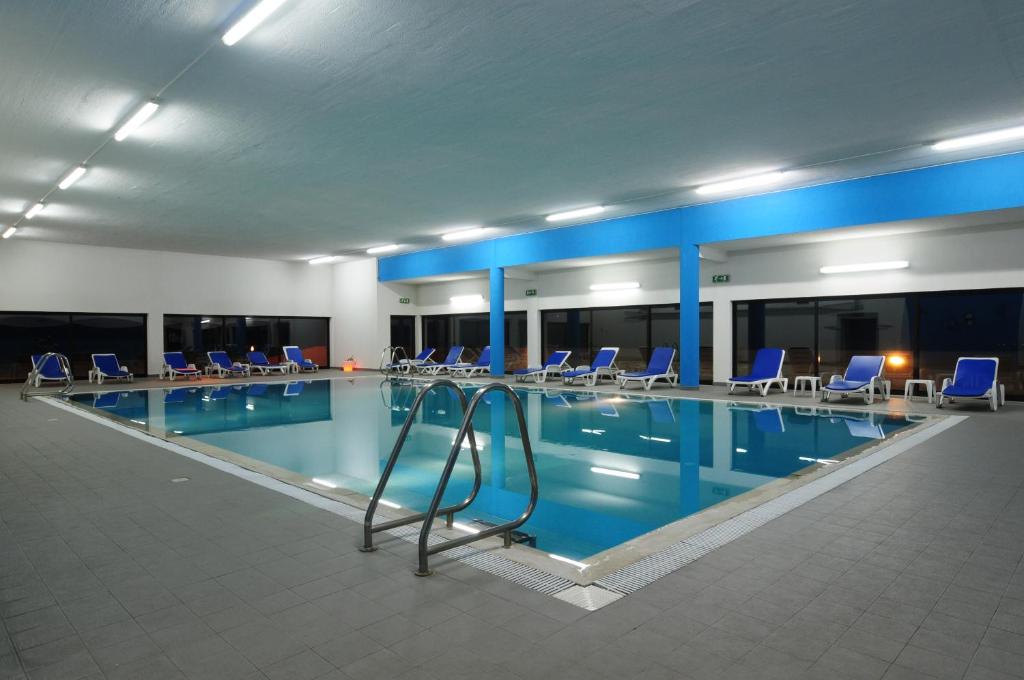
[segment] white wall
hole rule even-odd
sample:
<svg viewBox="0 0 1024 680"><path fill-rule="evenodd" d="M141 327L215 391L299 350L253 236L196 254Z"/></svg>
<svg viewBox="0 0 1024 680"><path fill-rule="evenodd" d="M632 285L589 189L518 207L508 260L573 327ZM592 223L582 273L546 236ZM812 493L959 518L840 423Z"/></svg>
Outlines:
<svg viewBox="0 0 1024 680"><path fill-rule="evenodd" d="M332 267L316 267L300 263L87 246L10 239L0 244L0 311L109 312L147 314L148 373L159 372L163 340L163 314L331 316L332 312Z"/></svg>

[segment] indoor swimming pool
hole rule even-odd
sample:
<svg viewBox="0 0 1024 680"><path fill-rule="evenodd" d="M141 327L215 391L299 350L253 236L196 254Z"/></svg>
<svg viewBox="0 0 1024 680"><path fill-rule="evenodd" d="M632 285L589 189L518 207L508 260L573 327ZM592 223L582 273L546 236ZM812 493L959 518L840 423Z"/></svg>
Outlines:
<svg viewBox="0 0 1024 680"><path fill-rule="evenodd" d="M524 388L516 390L523 404L539 476L540 502L518 538L544 552L583 564L597 554L776 481L833 464L914 424L903 416L826 408L811 399L806 407L770 406L756 402L670 398L575 390ZM189 386L68 396L73 404L202 452L225 451L300 476L304 485L331 493L371 494L412 403L424 383L360 378L217 386ZM483 485L475 502L456 518L464 530L517 517L526 505L530 489L514 408L499 391L487 394L473 421L481 454ZM425 510L462 418L458 396L446 388L428 392L382 501L389 508ZM474 477L469 452L461 456L445 499L455 501L465 497ZM470 397L476 388L466 384Z"/></svg>

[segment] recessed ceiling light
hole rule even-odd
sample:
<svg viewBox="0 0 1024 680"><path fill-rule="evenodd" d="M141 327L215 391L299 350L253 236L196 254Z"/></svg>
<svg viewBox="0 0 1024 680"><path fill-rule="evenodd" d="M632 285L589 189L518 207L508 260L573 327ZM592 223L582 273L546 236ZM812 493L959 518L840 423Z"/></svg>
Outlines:
<svg viewBox="0 0 1024 680"><path fill-rule="evenodd" d="M822 274L837 274L889 270L904 269L909 267L909 261L903 260L893 261L855 264L822 266L818 271Z"/></svg>
<svg viewBox="0 0 1024 680"><path fill-rule="evenodd" d="M400 247L396 244L389 244L368 248L366 251L367 254L375 254L389 252L394 251Z"/></svg>
<svg viewBox="0 0 1024 680"><path fill-rule="evenodd" d="M562 221L585 217L595 215L603 212L606 208L602 205L598 205L562 212L551 214L546 216L546 220L550 222Z"/></svg>
<svg viewBox="0 0 1024 680"><path fill-rule="evenodd" d="M86 172L85 166L78 166L70 171L61 181L58 185L59 189L66 190L79 180Z"/></svg>
<svg viewBox="0 0 1024 680"><path fill-rule="evenodd" d="M779 182L785 177L786 173L781 171L773 171L725 181L703 185L697 188L696 192L701 195L723 193L749 188L771 185Z"/></svg>
<svg viewBox="0 0 1024 680"><path fill-rule="evenodd" d="M933 144L932 148L937 151L949 151L1010 141L1024 139L1024 126L1009 128L944 140Z"/></svg>
<svg viewBox="0 0 1024 680"><path fill-rule="evenodd" d="M446 241L455 241L466 240L480 237L489 231L485 228L479 227L471 227L467 228L461 228L457 230L443 234L441 238Z"/></svg>
<svg viewBox="0 0 1024 680"><path fill-rule="evenodd" d="M338 256L323 256L310 259L308 262L311 265L316 265L332 263L338 259Z"/></svg>
<svg viewBox="0 0 1024 680"><path fill-rule="evenodd" d="M148 101L141 107L115 132L114 139L121 142L132 134L151 117L157 110L160 106L154 101Z"/></svg>
<svg viewBox="0 0 1024 680"><path fill-rule="evenodd" d="M7 239L13 236L17 231L17 227L11 226L3 232L2 237L3 239Z"/></svg>
<svg viewBox="0 0 1024 680"><path fill-rule="evenodd" d="M466 295L459 295L450 297L450 302L454 305L461 306L465 306L484 303L484 297L480 294L470 294Z"/></svg>
<svg viewBox="0 0 1024 680"><path fill-rule="evenodd" d="M228 46L236 44L284 4L287 0L262 0L229 29L222 37L223 43Z"/></svg>
<svg viewBox="0 0 1024 680"><path fill-rule="evenodd" d="M25 214L25 218L30 220L42 212L46 208L45 204L41 203L35 203Z"/></svg>
<svg viewBox="0 0 1024 680"><path fill-rule="evenodd" d="M639 289L641 286L639 282L633 281L627 282L605 283L590 284L589 288L591 291L602 292L622 290Z"/></svg>

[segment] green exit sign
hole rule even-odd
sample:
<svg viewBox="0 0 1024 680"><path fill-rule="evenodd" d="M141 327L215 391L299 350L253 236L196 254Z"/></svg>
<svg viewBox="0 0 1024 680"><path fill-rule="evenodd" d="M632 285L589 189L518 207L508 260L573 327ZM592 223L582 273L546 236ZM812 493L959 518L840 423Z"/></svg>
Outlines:
<svg viewBox="0 0 1024 680"><path fill-rule="evenodd" d="M526 289L525 291L525 295L528 296L536 296L537 294L537 290L535 289Z"/></svg>
<svg viewBox="0 0 1024 680"><path fill-rule="evenodd" d="M712 276L712 283L725 283L730 281L730 274L717 274Z"/></svg>
<svg viewBox="0 0 1024 680"><path fill-rule="evenodd" d="M410 304L410 298L406 297L403 297L399 299L399 303L402 304Z"/></svg>

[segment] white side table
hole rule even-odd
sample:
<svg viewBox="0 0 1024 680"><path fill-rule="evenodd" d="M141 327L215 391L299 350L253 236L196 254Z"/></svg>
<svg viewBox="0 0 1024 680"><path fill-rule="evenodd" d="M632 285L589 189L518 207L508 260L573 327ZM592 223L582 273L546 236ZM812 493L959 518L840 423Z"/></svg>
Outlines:
<svg viewBox="0 0 1024 680"><path fill-rule="evenodd" d="M817 392L821 387L821 380L820 376L796 376L794 382L793 395L795 396L803 389L809 389L812 401L815 397Z"/></svg>
<svg viewBox="0 0 1024 680"><path fill-rule="evenodd" d="M909 379L905 381L904 398L908 401L912 400L915 385L922 385L925 389L928 402L933 404L935 392L935 381L927 379Z"/></svg>

